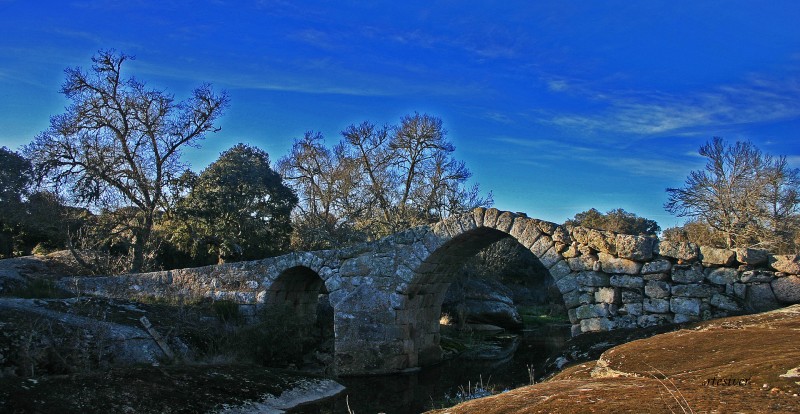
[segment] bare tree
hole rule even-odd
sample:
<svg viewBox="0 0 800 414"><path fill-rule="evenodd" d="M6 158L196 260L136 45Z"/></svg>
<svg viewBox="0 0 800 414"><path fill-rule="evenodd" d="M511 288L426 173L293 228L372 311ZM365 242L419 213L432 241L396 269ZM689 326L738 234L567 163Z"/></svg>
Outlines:
<svg viewBox="0 0 800 414"><path fill-rule="evenodd" d="M148 89L144 83L134 78L123 79L122 64L133 57L111 51L100 51L93 59L92 70L88 73L78 68L68 68L61 92L72 102L65 113L52 117L49 129L41 133L25 149L40 179L49 178L55 186L65 188L74 202L94 208L133 207L137 213L129 242L132 255L130 270L136 272L142 269L158 206L165 201L166 182L181 171L180 152L183 147L193 145L208 132L219 130L214 125L229 100L225 93L215 94L207 83L195 89L190 99L176 103L173 96L158 90Z"/></svg>
<svg viewBox="0 0 800 414"><path fill-rule="evenodd" d="M726 246L730 248L757 245L767 248L779 249L778 243L785 238L787 232L796 232L800 205L798 187L800 171L789 168L784 157L774 157L763 153L750 142L737 142L733 145L728 145L718 136L700 147L699 153L708 159L704 170L691 172L683 188L667 188L669 198L664 208L674 214L693 218L724 234Z"/></svg>
<svg viewBox="0 0 800 414"><path fill-rule="evenodd" d="M331 150L327 149L320 134L307 133L303 139L296 141L290 153L278 163L279 169L301 198L301 207L295 218L295 235L328 240L316 247L324 247L331 244L378 238L415 225L430 223L477 206L491 206L491 195L481 198L477 184L466 189L464 183L471 176L464 163L451 157L455 147L448 141L440 119L429 115L414 114L403 118L398 126L377 126L370 122L351 125L341 132L343 139ZM313 233L310 228L326 231Z"/></svg>

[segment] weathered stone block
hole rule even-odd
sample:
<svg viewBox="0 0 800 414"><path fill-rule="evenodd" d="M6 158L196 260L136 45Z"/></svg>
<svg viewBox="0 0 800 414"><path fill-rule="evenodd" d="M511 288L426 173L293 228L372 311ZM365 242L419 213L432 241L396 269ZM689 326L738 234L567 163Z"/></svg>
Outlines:
<svg viewBox="0 0 800 414"><path fill-rule="evenodd" d="M658 259L644 264L641 270L641 274L649 274L664 273L668 272L672 268L672 264L669 260L663 259Z"/></svg>
<svg viewBox="0 0 800 414"><path fill-rule="evenodd" d="M486 210L486 209L482 207L478 207L474 209L473 208L472 213L473 217L477 227L483 227L484 218Z"/></svg>
<svg viewBox="0 0 800 414"><path fill-rule="evenodd" d="M577 226L570 229L571 238L580 244L584 245L588 245L588 239L589 241L588 233L588 229L580 226Z"/></svg>
<svg viewBox="0 0 800 414"><path fill-rule="evenodd" d="M670 280L670 275L667 273L653 273L651 274L644 274L643 273L642 278L647 281L651 280L662 281L666 281Z"/></svg>
<svg viewBox="0 0 800 414"><path fill-rule="evenodd" d="M786 303L800 303L800 276L794 275L778 278L772 281L771 284L772 289L777 300Z"/></svg>
<svg viewBox="0 0 800 414"><path fill-rule="evenodd" d="M588 229L587 234L587 245L599 252L612 254L616 253L615 241L615 237L614 233L601 231L594 229Z"/></svg>
<svg viewBox="0 0 800 414"><path fill-rule="evenodd" d="M528 217L521 216L516 217L512 226L509 232L511 236L519 241L524 231L530 220Z"/></svg>
<svg viewBox="0 0 800 414"><path fill-rule="evenodd" d="M563 243L567 245L571 244L572 242L570 235L566 228L562 226L558 226L553 230L552 237L552 241L557 242Z"/></svg>
<svg viewBox="0 0 800 414"><path fill-rule="evenodd" d="M627 290L623 289L621 295L622 303L641 303L643 299L641 292L634 290Z"/></svg>
<svg viewBox="0 0 800 414"><path fill-rule="evenodd" d="M579 286L575 273L572 273L568 275L555 282L556 286L562 294L576 290Z"/></svg>
<svg viewBox="0 0 800 414"><path fill-rule="evenodd" d="M669 283L664 281L648 281L644 288L645 295L651 298L666 298L670 296L671 291L671 287Z"/></svg>
<svg viewBox="0 0 800 414"><path fill-rule="evenodd" d="M594 292L592 291L589 292L581 291L578 297L580 303L583 304L590 304L594 303Z"/></svg>
<svg viewBox="0 0 800 414"><path fill-rule="evenodd" d="M698 315L686 314L676 313L673 319L673 323L678 323L693 322L701 320L700 316Z"/></svg>
<svg viewBox="0 0 800 414"><path fill-rule="evenodd" d="M554 281L557 281L571 273L571 269L565 260L560 260L550 267L549 271Z"/></svg>
<svg viewBox="0 0 800 414"><path fill-rule="evenodd" d="M662 240L657 245L657 253L662 256L669 257L685 262L689 262L696 261L699 256L699 247L693 243Z"/></svg>
<svg viewBox="0 0 800 414"><path fill-rule="evenodd" d="M739 281L739 274L738 270L732 268L728 268L720 267L722 268L710 269L706 269L706 278L709 282L720 285L724 285L732 283Z"/></svg>
<svg viewBox="0 0 800 414"><path fill-rule="evenodd" d="M537 256L544 267L549 268L559 261L564 260L561 256L557 251L554 245L550 245L552 246L542 254Z"/></svg>
<svg viewBox="0 0 800 414"><path fill-rule="evenodd" d="M775 278L775 274L769 271L753 270L749 270L751 271L746 271L741 274L741 283L758 283L771 282Z"/></svg>
<svg viewBox="0 0 800 414"><path fill-rule="evenodd" d="M499 210L495 208L490 208L486 210L483 219L483 227L495 228L496 222L497 224L497 219L500 214Z"/></svg>
<svg viewBox="0 0 800 414"><path fill-rule="evenodd" d="M720 292L717 288L713 286L701 284L682 284L672 286L671 291L672 295L675 296L702 298L710 297L714 294Z"/></svg>
<svg viewBox="0 0 800 414"><path fill-rule="evenodd" d="M614 328L614 323L607 318L593 318L589 319L584 319L580 321L580 327L582 332L587 332L608 331Z"/></svg>
<svg viewBox="0 0 800 414"><path fill-rule="evenodd" d="M642 267L642 263L637 262L627 259L614 257L613 255L604 252L600 252L598 255L602 270L607 273L638 274Z"/></svg>
<svg viewBox="0 0 800 414"><path fill-rule="evenodd" d="M593 255L584 255L577 257L567 259L567 262L572 270L577 271L593 270L595 264L598 260L597 256L592 254Z"/></svg>
<svg viewBox="0 0 800 414"><path fill-rule="evenodd" d="M742 299L746 298L747 289L747 285L746 285L742 283L734 283L733 286L733 291L735 296Z"/></svg>
<svg viewBox="0 0 800 414"><path fill-rule="evenodd" d="M537 258L543 256L549 249L553 247L553 243L551 238L546 235L541 235L530 247L529 249Z"/></svg>
<svg viewBox="0 0 800 414"><path fill-rule="evenodd" d="M653 256L653 252L656 239L652 237L617 234L615 240L616 252L619 257L639 261L643 261L650 260Z"/></svg>
<svg viewBox="0 0 800 414"><path fill-rule="evenodd" d="M672 297L669 302L669 307L670 311L676 314L683 314L697 316L701 316L701 305L702 301L698 298Z"/></svg>
<svg viewBox="0 0 800 414"><path fill-rule="evenodd" d="M644 311L650 313L665 313L670 311L670 302L665 299L659 299L647 298L642 301Z"/></svg>
<svg viewBox="0 0 800 414"><path fill-rule="evenodd" d="M577 258L581 254L578 248L578 244L573 242L572 244L571 244L564 250L561 253L562 256L567 259L572 258Z"/></svg>
<svg viewBox="0 0 800 414"><path fill-rule="evenodd" d="M594 294L595 302L600 303L606 303L610 304L619 303L621 298L620 290L615 288L609 287L604 287L598 289Z"/></svg>
<svg viewBox="0 0 800 414"><path fill-rule="evenodd" d="M638 317L634 315L624 315L616 317L613 321L616 329L625 329L636 328L638 324Z"/></svg>
<svg viewBox="0 0 800 414"><path fill-rule="evenodd" d="M553 235L555 231L558 226L554 223L542 220L535 220L540 230L544 233L551 236Z"/></svg>
<svg viewBox="0 0 800 414"><path fill-rule="evenodd" d="M659 325L668 324L673 322L673 316L668 314L649 314L647 315L643 315L638 317L637 322L640 327L647 327Z"/></svg>
<svg viewBox="0 0 800 414"><path fill-rule="evenodd" d="M498 230L506 233L510 232L512 226L516 215L513 213L507 211L501 213L497 218L496 223L494 227Z"/></svg>
<svg viewBox="0 0 800 414"><path fill-rule="evenodd" d="M534 220L528 219L526 224L521 236L517 239L525 248L530 249L542 234L536 225Z"/></svg>
<svg viewBox="0 0 800 414"><path fill-rule="evenodd" d="M623 314L638 316L643 314L643 304L639 303L629 303L623 305L618 311L618 313Z"/></svg>
<svg viewBox="0 0 800 414"><path fill-rule="evenodd" d="M756 283L748 285L748 287L745 302L747 307L750 309L758 312L770 310L780 307L780 305L775 296L769 283Z"/></svg>
<svg viewBox="0 0 800 414"><path fill-rule="evenodd" d="M736 254L733 250L715 248L706 246L700 246L700 259L705 264L712 264L725 266L729 266L733 264L736 258Z"/></svg>
<svg viewBox="0 0 800 414"><path fill-rule="evenodd" d="M800 256L795 254L790 255L770 255L769 260L770 266L777 271L793 275L797 275L800 274Z"/></svg>
<svg viewBox="0 0 800 414"><path fill-rule="evenodd" d="M579 299L580 292L576 289L563 294L564 304L566 308L570 309L578 307L581 303Z"/></svg>
<svg viewBox="0 0 800 414"><path fill-rule="evenodd" d="M732 250L734 250L736 254L736 260L740 263L750 265L756 265L768 262L768 252L764 250L759 249L741 248L736 248Z"/></svg>
<svg viewBox="0 0 800 414"><path fill-rule="evenodd" d="M679 283L696 283L700 282L705 278L701 270L692 266L679 265L673 267L671 272L673 281Z"/></svg>
<svg viewBox="0 0 800 414"><path fill-rule="evenodd" d="M577 318L582 319L588 319L593 318L606 317L611 314L610 307L609 303L600 303L598 304L585 304L580 306L576 308L576 312Z"/></svg>
<svg viewBox="0 0 800 414"><path fill-rule="evenodd" d="M590 271L580 272L577 276L577 282L581 285L585 286L589 286L600 287L609 286L609 276L598 272Z"/></svg>
<svg viewBox="0 0 800 414"><path fill-rule="evenodd" d="M621 287L626 288L642 288L644 285L644 280L639 276L635 276L623 274L615 274L610 277L610 282L611 286Z"/></svg>
<svg viewBox="0 0 800 414"><path fill-rule="evenodd" d="M710 297L712 298L709 301L710 305L728 311L741 311L742 309L738 302L733 298L729 296L717 293Z"/></svg>
<svg viewBox="0 0 800 414"><path fill-rule="evenodd" d="M569 309L568 312L568 317L570 321L571 324L575 324L579 323L579 319L577 317L577 313L576 309Z"/></svg>
<svg viewBox="0 0 800 414"><path fill-rule="evenodd" d="M597 251L596 251L587 245L582 244L578 244L578 248L582 255L586 256L587 255L591 255L596 256Z"/></svg>

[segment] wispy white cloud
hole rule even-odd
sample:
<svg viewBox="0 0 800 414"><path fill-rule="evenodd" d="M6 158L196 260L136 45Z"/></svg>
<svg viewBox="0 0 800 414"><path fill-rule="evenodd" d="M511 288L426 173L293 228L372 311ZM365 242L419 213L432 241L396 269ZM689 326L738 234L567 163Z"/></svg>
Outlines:
<svg viewBox="0 0 800 414"><path fill-rule="evenodd" d="M541 117L540 121L571 129L617 132L648 136L666 134L692 134L699 130L743 124L768 122L800 117L800 82L796 77L779 81L754 78L748 82L738 85L723 85L704 92L681 95L656 92L630 92L582 90L582 94L591 96L604 104L605 108L594 114L576 113L551 113ZM575 90L564 80L555 80L548 83L549 90L557 92Z"/></svg>
<svg viewBox="0 0 800 414"><path fill-rule="evenodd" d="M509 148L505 155L507 160L518 164L538 167L546 165L552 168L553 162L566 163L564 168L573 168L580 164L585 165L592 165L622 171L626 174L642 176L671 178L683 176L693 169L702 168L702 161L691 156L688 161L671 158L661 155L648 153L622 152L618 148L598 146L594 147L588 147L583 143L546 139L525 139L505 136L491 138L492 141Z"/></svg>

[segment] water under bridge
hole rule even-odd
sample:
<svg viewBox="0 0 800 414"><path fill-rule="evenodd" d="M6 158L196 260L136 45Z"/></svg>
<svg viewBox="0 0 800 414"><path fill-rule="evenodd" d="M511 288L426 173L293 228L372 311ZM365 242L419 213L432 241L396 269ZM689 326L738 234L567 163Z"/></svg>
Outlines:
<svg viewBox="0 0 800 414"><path fill-rule="evenodd" d="M770 255L760 250L703 248L690 243L661 241L654 237L619 234L580 227L565 226L531 218L521 213L479 208L434 224L417 227L375 241L339 249L293 253L261 260L148 273L92 278L77 278L69 284L83 293L125 298L197 299L206 297L236 301L244 308L288 304L299 314L315 318L319 293L327 293L334 311L335 369L339 375L381 374L401 372L440 362L440 321L442 301L460 266L482 249L504 238L512 238L538 258L562 296L572 323L572 334L708 319L775 308L800 302L800 264L797 257Z"/></svg>

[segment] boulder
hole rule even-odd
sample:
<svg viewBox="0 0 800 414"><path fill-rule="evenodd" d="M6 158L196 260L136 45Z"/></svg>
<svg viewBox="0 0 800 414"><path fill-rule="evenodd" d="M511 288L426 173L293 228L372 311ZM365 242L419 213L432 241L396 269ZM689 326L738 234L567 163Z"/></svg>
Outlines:
<svg viewBox="0 0 800 414"><path fill-rule="evenodd" d="M771 284L772 289L777 300L787 303L800 303L800 276L794 275L778 278L772 281Z"/></svg>
<svg viewBox="0 0 800 414"><path fill-rule="evenodd" d="M465 279L458 283L454 283L448 291L442 306L442 312L447 313L457 318L462 311L466 316L466 323L476 323L496 325L508 329L518 329L522 327L522 319L513 302L513 291L497 280Z"/></svg>

